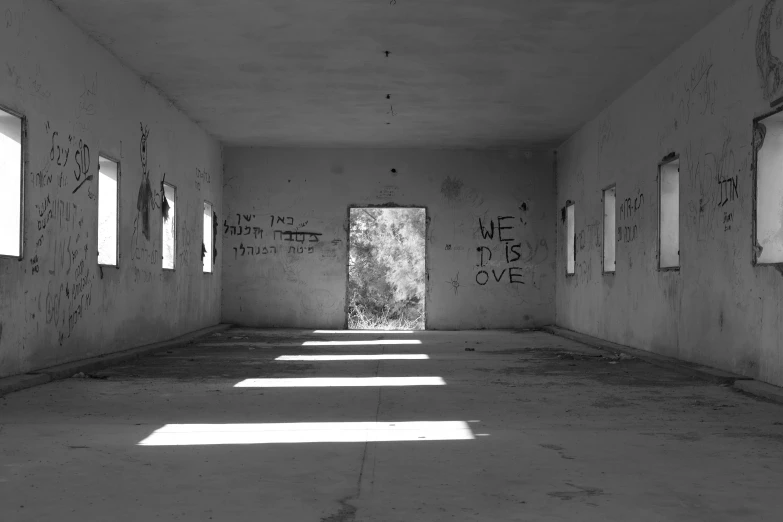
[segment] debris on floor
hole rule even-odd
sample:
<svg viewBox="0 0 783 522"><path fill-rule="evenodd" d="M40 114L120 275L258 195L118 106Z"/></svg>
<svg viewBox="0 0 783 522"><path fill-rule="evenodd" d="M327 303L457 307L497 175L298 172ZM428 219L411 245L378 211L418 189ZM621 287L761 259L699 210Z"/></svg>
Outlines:
<svg viewBox="0 0 783 522"><path fill-rule="evenodd" d="M465 348L465 351L475 351L475 348Z"/></svg>
<svg viewBox="0 0 783 522"><path fill-rule="evenodd" d="M615 364L620 361L627 360L633 360L637 358L624 353L617 353L610 356L600 356L606 358L607 358L611 360L610 364Z"/></svg>
<svg viewBox="0 0 783 522"><path fill-rule="evenodd" d="M94 379L105 380L109 378L109 376L107 375L85 374L84 372L78 372L72 376L72 378L76 378L87 379L85 378Z"/></svg>

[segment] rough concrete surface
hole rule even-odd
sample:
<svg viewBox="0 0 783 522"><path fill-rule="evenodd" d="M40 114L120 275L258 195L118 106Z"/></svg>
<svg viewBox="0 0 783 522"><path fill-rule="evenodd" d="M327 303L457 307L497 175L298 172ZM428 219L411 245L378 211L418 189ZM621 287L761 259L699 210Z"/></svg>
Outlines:
<svg viewBox="0 0 783 522"><path fill-rule="evenodd" d="M745 381L738 381L734 383L734 387L744 392L748 393L779 403L783 403L783 388L753 380L749 380Z"/></svg>
<svg viewBox="0 0 783 522"><path fill-rule="evenodd" d="M102 356L82 360L42 369L31 373L8 377L0 379L0 396L16 391L46 383L52 380L67 378L80 373L94 372L118 364L161 350L181 346L188 343L193 343L199 337L222 331L232 327L228 324L221 324L194 332L166 341L143 346Z"/></svg>
<svg viewBox="0 0 783 522"><path fill-rule="evenodd" d="M224 267L221 320L246 326L270 328L342 328L346 322L349 233L349 207L392 204L427 208L426 257L426 329L444 330L526 328L554 323L555 203L551 153L513 150L331 149L227 148L225 156L225 204L227 219L222 223Z"/></svg>
<svg viewBox="0 0 783 522"><path fill-rule="evenodd" d="M397 521L540 521L779 520L783 504L779 489L783 475L783 407L633 359L606 356L606 352L541 332L428 332L409 334L315 333L304 331L234 329L208 337L191 346L172 349L97 373L93 379L67 379L0 398L0 521L153 520ZM137 445L165 424L293 423L330 422L466 421L475 439L438 441L166 446ZM234 388L239 381L252 378L365 377L441 376L446 386L343 388ZM428 353L430 360L276 362L279 355L386 354ZM420 339L421 345L302 346L306 341Z"/></svg>
<svg viewBox="0 0 783 522"><path fill-rule="evenodd" d="M731 0L623 0L550 0L412 1L302 0L195 2L188 0L142 3L119 0L58 0L54 3L86 31L146 79L155 84L218 139L231 145L431 147L454 146L481 147L512 143L557 144L731 3Z"/></svg>
<svg viewBox="0 0 783 522"><path fill-rule="evenodd" d="M669 369L718 384L731 384L740 380L751 380L750 378L721 370L676 359L645 351L632 348L603 340L556 326L548 325L541 328L541 330L558 336L567 338L587 345L614 353L627 355L642 359L654 365Z"/></svg>
<svg viewBox="0 0 783 522"><path fill-rule="evenodd" d="M780 232L755 235L760 229L755 217L780 227L781 200L763 207L757 205L755 150L763 140L753 139L753 119L767 113L783 95L780 59L783 53L783 5L777 0L739 0L732 5L590 121L557 150L557 208L563 208L569 200L575 204L575 275L566 277L566 225L558 219L556 287L556 325L624 345L731 372L783 387L783 280L779 266L753 263L760 244L781 237ZM679 270L659 270L660 234L659 162L672 155L679 158L678 229ZM616 272L603 274L604 218L603 190L616 184L615 229L607 236L616 240ZM770 138L765 153L775 148ZM772 185L764 192L775 193Z"/></svg>
<svg viewBox="0 0 783 522"><path fill-rule="evenodd" d="M16 391L27 388L47 383L52 379L49 375L23 374L0 379L0 396Z"/></svg>
<svg viewBox="0 0 783 522"><path fill-rule="evenodd" d="M7 0L0 4L4 22L0 26L0 59L5 71L0 87L0 107L24 116L22 258L0 257L0 377L12 376L165 340L220 322L220 308L222 255L217 257L213 274L202 274L203 204L210 201L217 216L222 216L222 161L220 144L76 26L48 0ZM118 266L98 266L100 156L119 162L118 207ZM177 187L174 204L177 235L175 271L162 270L162 181ZM2 194L11 193L10 180L3 175Z"/></svg>

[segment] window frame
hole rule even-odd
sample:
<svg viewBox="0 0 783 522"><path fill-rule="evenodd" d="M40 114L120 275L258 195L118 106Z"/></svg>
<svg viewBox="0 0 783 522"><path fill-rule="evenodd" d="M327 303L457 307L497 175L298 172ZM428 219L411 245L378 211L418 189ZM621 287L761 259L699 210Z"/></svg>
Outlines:
<svg viewBox="0 0 783 522"><path fill-rule="evenodd" d="M759 147L755 140L756 131L759 124L762 124L764 120L783 112L783 105L775 109L756 117L752 119L751 140L752 155L751 164L752 190L752 227L751 236L752 266L757 267L772 267L779 270L783 269L783 261L775 262L758 262L759 252L757 245L758 237L758 226L757 222L758 214L758 156L759 150L764 147Z"/></svg>
<svg viewBox="0 0 783 522"><path fill-rule="evenodd" d="M26 224L25 215L26 176L25 176L28 160L27 156L28 146L28 132L27 134L28 122L27 117L22 113L4 105L0 104L0 110L10 115L20 119L20 130L21 134L20 147L20 172L20 219L18 231L19 237L19 255L4 254L0 253L0 259L24 260L25 234L25 228Z"/></svg>
<svg viewBox="0 0 783 522"><path fill-rule="evenodd" d="M616 205L617 195L617 189L616 182L602 189L602 223L603 241L601 254L602 264L602 275L616 275L617 247L618 244L617 239L616 225L617 221L616 216L617 203ZM613 189L615 192L615 203L614 207L615 227L613 227L611 236L613 239L615 246L615 270L607 271L605 266L606 260L606 246L605 242L606 234L606 204L605 200L607 191Z"/></svg>
<svg viewBox="0 0 783 522"><path fill-rule="evenodd" d="M96 252L96 262L99 258L100 232L100 162L101 158L111 161L117 165L117 174L116 207L117 211L116 226L116 264L106 264L98 261L99 267L120 268L121 254L120 247L121 243L120 239L121 225L120 227L121 217L121 177L122 173L121 168L121 161L117 160L111 155L103 153L99 151L98 160L98 219L96 225L96 238L98 238Z"/></svg>
<svg viewBox="0 0 783 522"><path fill-rule="evenodd" d="M657 223L657 270L660 272L679 272L682 264L681 255L681 246L679 229L681 224L681 184L680 167L678 167L678 189L677 212L678 240L678 264L675 266L665 267L661 266L662 256L662 229L661 225L662 211L662 167L670 163L680 161L680 155L673 152L658 163L658 173L657 177L658 193L657 204L658 202Z"/></svg>
<svg viewBox="0 0 783 522"><path fill-rule="evenodd" d="M204 207L208 204L210 207L210 220L213 225L209 231L209 233L212 239L212 249L207 251L204 255L209 257L210 261L210 270L205 272L202 259L202 273L205 274L211 275L215 272L214 267L213 253L212 251L215 247L215 242L216 240L214 232L214 219L215 214L214 209L214 204L210 201L205 199L203 200L202 213L205 209ZM203 231L202 236L202 243L206 233L206 231ZM204 226L203 221L203 214L202 217L202 227Z"/></svg>
<svg viewBox="0 0 783 522"><path fill-rule="evenodd" d="M178 222L177 215L178 211L177 196L177 186L164 181L161 184L161 197L166 199L165 189L167 185L172 188L174 192L174 216L169 218L174 220L173 227L173 241L174 239L173 252L172 267L170 268L163 266L164 258L164 247L165 249L164 240L165 240L163 227L165 226L166 222L161 211L161 267L163 271L176 271L177 265L178 230Z"/></svg>
<svg viewBox="0 0 783 522"><path fill-rule="evenodd" d="M566 259L565 268L566 277L574 277L576 274L576 224L575 220L576 216L575 211L575 201L567 200L565 207L565 218L566 216L565 224L566 242L565 255ZM573 238L569 238L568 224L568 212L569 206L573 208L574 215L573 232ZM574 268L572 273L568 271L568 245L569 239L572 245L573 259Z"/></svg>

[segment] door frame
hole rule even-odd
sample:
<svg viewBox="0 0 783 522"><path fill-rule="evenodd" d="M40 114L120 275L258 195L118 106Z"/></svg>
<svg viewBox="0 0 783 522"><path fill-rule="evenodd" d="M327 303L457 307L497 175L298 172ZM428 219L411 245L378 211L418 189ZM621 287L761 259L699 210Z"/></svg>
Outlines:
<svg viewBox="0 0 783 522"><path fill-rule="evenodd" d="M424 332L428 329L429 314L428 313L428 305L430 289L429 246L430 238L429 234L430 224L430 218L428 208L422 205L404 205L393 203L387 203L385 204L349 204L347 208L347 217L345 230L347 247L345 268L346 272L345 289L344 320L344 329L349 331L349 303L350 259L350 253L351 243L350 239L351 211L353 209L371 208L394 209L405 209L410 208L419 209L423 209L425 213L425 233L424 240L425 272L424 276L425 280L424 305Z"/></svg>

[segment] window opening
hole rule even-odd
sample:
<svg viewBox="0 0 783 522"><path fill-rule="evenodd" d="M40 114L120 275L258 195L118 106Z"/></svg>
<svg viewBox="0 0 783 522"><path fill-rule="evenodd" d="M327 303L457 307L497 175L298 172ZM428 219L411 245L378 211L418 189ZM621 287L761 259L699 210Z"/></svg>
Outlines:
<svg viewBox="0 0 783 522"><path fill-rule="evenodd" d="M659 206L660 225L659 232L659 269L671 269L680 268L679 221L679 159L677 158L661 164L659 170L659 193L660 197Z"/></svg>
<svg viewBox="0 0 783 522"><path fill-rule="evenodd" d="M164 182L163 185L163 194L165 199L162 204L163 214L162 225L163 269L175 269L176 251L176 187Z"/></svg>
<svg viewBox="0 0 783 522"><path fill-rule="evenodd" d="M776 264L783 263L783 168L783 113L778 112L756 122L754 126L754 148L756 152L756 164L755 187L756 194L754 218L755 240L754 257L756 264ZM729 199L737 197L737 179L728 181L722 195Z"/></svg>
<svg viewBox="0 0 783 522"><path fill-rule="evenodd" d="M616 188L614 186L604 190L604 195L603 199L604 203L603 240L603 269L604 273L614 273L616 268L616 236L615 232L616 224Z"/></svg>
<svg viewBox="0 0 783 522"><path fill-rule="evenodd" d="M119 163L99 155L98 204L99 221L98 226L98 263L102 265L118 266L118 236L119 174Z"/></svg>
<svg viewBox="0 0 783 522"><path fill-rule="evenodd" d="M203 211L203 242L202 247L203 269L203 273L212 273L213 269L213 259L212 255L213 249L213 225L212 227L213 211L212 204L205 201Z"/></svg>
<svg viewBox="0 0 783 522"><path fill-rule="evenodd" d="M572 276L575 272L575 242L576 238L575 231L575 206L573 203L569 203L566 207L566 236L567 274Z"/></svg>
<svg viewBox="0 0 783 522"><path fill-rule="evenodd" d="M22 138L23 118L0 109L0 255L18 257L22 257L23 220L22 211L23 189L23 147Z"/></svg>

